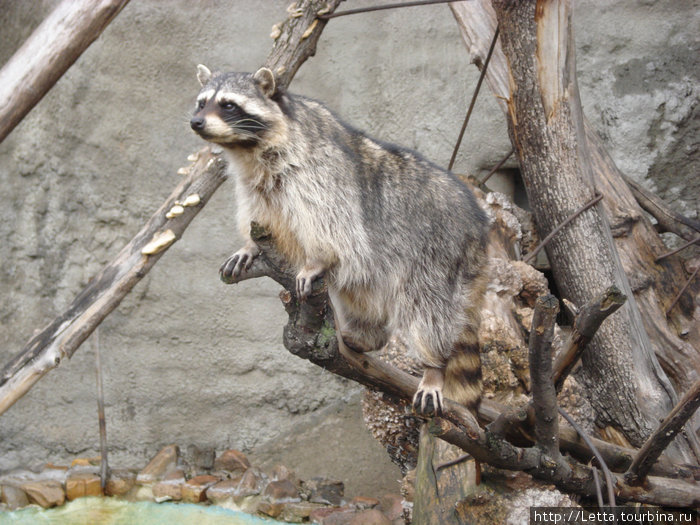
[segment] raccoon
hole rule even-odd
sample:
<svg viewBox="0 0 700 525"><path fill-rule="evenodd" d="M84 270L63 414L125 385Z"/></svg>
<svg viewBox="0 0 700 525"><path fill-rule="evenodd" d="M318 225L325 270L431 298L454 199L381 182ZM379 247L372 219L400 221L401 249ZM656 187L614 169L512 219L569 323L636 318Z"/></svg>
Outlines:
<svg viewBox="0 0 700 525"><path fill-rule="evenodd" d="M200 64L197 76L202 87L190 127L202 138L223 147L235 172L238 226L246 244L223 263L220 272L228 278L246 271L260 251L249 235L251 220L269 228L279 250L298 271L296 282L299 300L307 298L314 280L324 275L342 336L357 349L381 348L392 335L400 338L425 369L413 402L414 410L426 416L443 412L443 395L476 410L481 397L481 367L477 335L485 278L486 244L489 220L466 185L449 173L410 150L372 138L344 123L321 103L277 89L273 72L263 67L253 74L212 72Z"/></svg>

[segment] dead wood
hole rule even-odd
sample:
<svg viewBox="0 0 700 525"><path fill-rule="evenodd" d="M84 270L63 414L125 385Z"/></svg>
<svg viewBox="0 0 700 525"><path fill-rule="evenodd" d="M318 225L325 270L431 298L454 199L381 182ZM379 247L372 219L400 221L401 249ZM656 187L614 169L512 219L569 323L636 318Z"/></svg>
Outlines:
<svg viewBox="0 0 700 525"><path fill-rule="evenodd" d="M607 284L614 283L630 298L615 322L605 324L584 355L584 378L601 424L621 427L640 446L656 424L671 408L678 398L659 367L659 361L680 391L687 389L700 371L699 336L692 327L692 303L680 317L676 309L667 324L664 310L679 290L678 276L686 273L679 260L670 258L659 265L653 261L664 250L660 238L639 207L615 165L582 116L576 90L573 49L568 30L569 14L567 2L542 3L536 17L533 3L497 3L501 30L500 44L495 50L485 79L509 119L514 146L519 153L523 174L540 231L547 234L596 192L603 195L604 215L599 205L581 215L551 242L548 250L559 288L566 297L579 305L588 301ZM478 0L450 4L473 60L483 60L496 24L496 14L489 0ZM653 401L641 394L650 380L658 398ZM687 446L678 456L691 460ZM686 339L678 337L682 330Z"/></svg>
<svg viewBox="0 0 700 525"><path fill-rule="evenodd" d="M63 0L39 26L0 71L0 143L42 98L64 73L103 31L128 2L128 0Z"/></svg>
<svg viewBox="0 0 700 525"><path fill-rule="evenodd" d="M529 361L532 386L532 405L534 410L535 436L538 444L547 455L554 457L559 456L557 399L552 376L552 342L554 334L554 327L559 308L557 299L552 295L546 295L538 298L535 305L529 341Z"/></svg>
<svg viewBox="0 0 700 525"><path fill-rule="evenodd" d="M659 456L663 452L694 413L700 405L700 380L683 396L678 404L662 422L639 451L625 475L625 480L633 486L642 483Z"/></svg>
<svg viewBox="0 0 700 525"><path fill-rule="evenodd" d="M148 272L170 246L179 239L188 225L226 178L225 161L205 147L198 155L198 159L188 170L188 174L140 231L120 252L75 298L68 308L39 333L30 339L22 351L5 366L0 373L0 415L4 412L31 388L42 377L72 355L107 315L113 311L127 294ZM198 201L196 205L183 207L182 214L171 218L165 216L176 205L195 195Z"/></svg>
<svg viewBox="0 0 700 525"><path fill-rule="evenodd" d="M194 165L186 169L187 175L141 230L122 250L76 297L68 308L39 333L30 339L23 349L0 371L0 415L19 399L42 377L60 364L65 357L70 358L80 345L154 265L171 244L178 240L190 222L226 178L226 164L219 154L205 148L193 156L197 159ZM284 22L282 32L268 58L267 65L280 72L277 85L284 90L302 63L315 52L315 46L325 22L313 23L316 13L324 9L333 10L340 1L307 0L299 7L304 9L303 17L292 15ZM86 38L88 33L74 34L67 30L79 24L86 12L93 13L89 27L94 33L98 19L105 25L127 1L109 2L105 0L99 4L89 1L74 2L65 0L45 23L50 28L67 29L63 37ZM183 206L179 214L168 214L176 204L185 203L187 196L196 196L195 204ZM16 75L15 65L8 64L1 73ZM36 44L31 37L24 46L37 53ZM69 62L65 63L61 73L78 57L79 53ZM37 39L43 38L47 30L35 33ZM0 93L5 86L0 83Z"/></svg>
<svg viewBox="0 0 700 525"><path fill-rule="evenodd" d="M335 335L332 308L322 279L316 282L310 298L301 303L296 296L295 272L275 250L274 241L264 229L254 224L250 234L261 249L261 255L256 258L249 271L236 278L225 280L230 284L267 275L286 287L280 295L290 318L284 329L284 344L290 352L317 364L332 372L392 396L411 399L419 382L418 378L382 361L370 353L353 351ZM507 440L505 435L481 428L471 413L464 407L446 399L444 419L433 419L430 428L431 433L460 448L480 461L500 468L525 471L537 478L553 483L562 490L590 496L595 495L595 484L591 468L558 454L554 457L533 446L523 447L514 445ZM617 495L623 499L652 501L659 505L685 504L700 501L700 488L693 484L654 477L655 490L650 494L628 486L620 476L616 476ZM593 439L610 468L624 469L631 463L634 451ZM562 449L589 459L593 453L570 426L562 426L559 431L559 438ZM493 422L506 409L485 398L479 412L479 418L485 423ZM689 471L664 461L661 467L665 473L688 477ZM531 429L519 429L518 436L533 434ZM521 424L527 426L525 417Z"/></svg>
<svg viewBox="0 0 700 525"><path fill-rule="evenodd" d="M589 342L605 319L620 308L626 300L626 296L620 292L618 288L613 286L579 309L574 320L572 331L561 352L557 355L553 366L554 370L553 375L556 391L560 392L566 378L577 362L585 346Z"/></svg>

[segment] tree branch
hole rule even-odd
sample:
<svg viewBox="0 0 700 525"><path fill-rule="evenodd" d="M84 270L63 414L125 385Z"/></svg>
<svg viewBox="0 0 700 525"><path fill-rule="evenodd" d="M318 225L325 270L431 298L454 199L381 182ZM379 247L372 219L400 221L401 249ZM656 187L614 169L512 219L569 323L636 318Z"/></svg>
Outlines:
<svg viewBox="0 0 700 525"><path fill-rule="evenodd" d="M419 383L418 379L366 352L358 352L348 348L335 333L332 309L324 283L320 280L314 283L313 292L307 301L300 303L296 297L295 272L275 250L274 241L267 231L254 223L250 234L262 251L248 271L224 281L231 284L266 274L287 288L280 295L289 316L289 323L284 329L284 344L289 351L332 372L394 397L411 399ZM558 454L554 458L537 447L519 447L507 441L504 435L481 428L472 414L463 406L445 399L444 418L431 421L431 432L466 451L478 460L502 468L525 471L540 479L554 483L561 489L589 496L595 495L595 485L591 468L583 466ZM688 483L673 483L672 491L663 478L656 478L657 492L638 494L631 488L622 486L621 491L630 499L652 501L659 505L671 505L671 494L680 491L680 501L700 502L700 489ZM634 451L590 438L606 462L611 466L623 469L631 463ZM562 448L588 460L594 453L568 425L559 428L559 437ZM495 421L505 409L489 399L483 399L478 416L486 423ZM662 466L670 475L688 476L688 472L665 461ZM521 438L532 431L521 428L513 430ZM621 482L618 477L614 480L619 487Z"/></svg>
<svg viewBox="0 0 700 525"><path fill-rule="evenodd" d="M675 437L700 405L700 380L693 385L693 386L684 396L640 449L624 477L630 485L637 485L642 483L659 456Z"/></svg>
<svg viewBox="0 0 700 525"><path fill-rule="evenodd" d="M63 0L37 28L0 71L0 143L42 98L99 35L128 2L128 0Z"/></svg>
<svg viewBox="0 0 700 525"><path fill-rule="evenodd" d="M70 358L80 345L110 312L114 310L133 287L143 278L171 245L180 238L185 229L226 178L225 161L205 147L198 155L198 159L188 170L188 174L140 231L121 251L76 297L66 311L53 320L46 328L30 339L22 351L0 371L0 415L21 397L40 379L51 370L58 366L64 358ZM168 213L179 203L184 203L188 197L195 197L196 204L183 206L180 214L167 218Z"/></svg>
<svg viewBox="0 0 700 525"><path fill-rule="evenodd" d="M529 362L532 387L532 405L534 409L535 431L537 443L547 455L555 458L559 455L557 402L556 393L552 379L552 342L554 334L554 327L559 308L557 299L551 294L540 297L536 300L529 340Z"/></svg>
<svg viewBox="0 0 700 525"><path fill-rule="evenodd" d="M653 216L664 231L671 232L690 242L700 231L700 221L688 218L677 212L669 208L664 201L624 174L623 178L631 190L640 207Z"/></svg>
<svg viewBox="0 0 700 525"><path fill-rule="evenodd" d="M611 286L604 292L582 307L577 313L573 325L573 329L562 350L555 358L553 376L556 391L560 392L566 378L573 368L580 357L587 343L592 339L599 327L605 319L620 308L626 300L626 296L615 286Z"/></svg>

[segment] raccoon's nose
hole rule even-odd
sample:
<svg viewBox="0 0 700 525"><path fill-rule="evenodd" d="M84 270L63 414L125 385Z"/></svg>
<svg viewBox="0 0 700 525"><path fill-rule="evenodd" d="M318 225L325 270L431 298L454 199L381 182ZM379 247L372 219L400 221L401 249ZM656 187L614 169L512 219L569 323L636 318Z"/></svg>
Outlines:
<svg viewBox="0 0 700 525"><path fill-rule="evenodd" d="M191 128L195 131L202 131L204 128L205 123L205 119L201 116L197 116L192 118L190 122Z"/></svg>

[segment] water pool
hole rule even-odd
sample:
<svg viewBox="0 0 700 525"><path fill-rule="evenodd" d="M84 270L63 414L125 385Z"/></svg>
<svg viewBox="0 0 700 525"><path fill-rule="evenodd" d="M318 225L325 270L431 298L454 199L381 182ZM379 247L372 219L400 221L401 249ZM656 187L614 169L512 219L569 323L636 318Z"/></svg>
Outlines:
<svg viewBox="0 0 700 525"><path fill-rule="evenodd" d="M281 522L259 518L241 512L219 507L188 504L141 502L131 502L107 498L89 497L77 499L62 506L50 509L44 509L33 507L10 512L0 512L0 525L273 525Z"/></svg>

